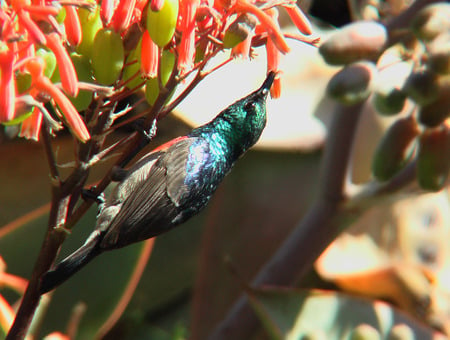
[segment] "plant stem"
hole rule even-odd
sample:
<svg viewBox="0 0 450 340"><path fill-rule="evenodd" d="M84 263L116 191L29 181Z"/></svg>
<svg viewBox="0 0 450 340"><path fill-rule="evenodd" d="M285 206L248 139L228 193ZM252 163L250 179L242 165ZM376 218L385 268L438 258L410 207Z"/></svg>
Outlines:
<svg viewBox="0 0 450 340"><path fill-rule="evenodd" d="M68 209L69 201L66 197L61 197L61 191L59 186L54 186L52 192L52 204L49 219L49 228L37 259L30 279L19 309L17 313L13 324L6 338L7 340L24 339L27 334L29 328L35 312L40 300L39 288L40 284L40 277L49 270L58 253L60 246L65 238L66 234L63 229L54 227L60 225L60 220Z"/></svg>

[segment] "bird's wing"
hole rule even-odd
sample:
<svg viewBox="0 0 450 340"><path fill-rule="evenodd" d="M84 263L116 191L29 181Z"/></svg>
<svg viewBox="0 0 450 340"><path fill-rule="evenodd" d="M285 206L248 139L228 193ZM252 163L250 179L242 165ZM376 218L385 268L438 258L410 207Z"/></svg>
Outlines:
<svg viewBox="0 0 450 340"><path fill-rule="evenodd" d="M184 181L186 174L186 167L191 147L199 139L195 138L181 138L175 143L170 143L168 150L157 149L160 154L159 158L142 178L142 182L135 186L135 190L124 201L120 210L109 226L101 243L101 248L117 248L155 236L169 230L175 223L181 213L180 202L181 196L176 194L177 188L181 192L186 192L189 188L185 188Z"/></svg>

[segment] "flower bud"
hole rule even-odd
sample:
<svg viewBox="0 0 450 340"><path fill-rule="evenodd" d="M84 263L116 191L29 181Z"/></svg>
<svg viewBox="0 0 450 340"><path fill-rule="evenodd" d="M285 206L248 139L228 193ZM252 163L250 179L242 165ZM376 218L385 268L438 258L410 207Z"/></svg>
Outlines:
<svg viewBox="0 0 450 340"><path fill-rule="evenodd" d="M134 88L143 83L143 81L140 68L141 64L141 54L142 38L136 47L128 54L123 72L122 79L126 83L126 87L130 89Z"/></svg>
<svg viewBox="0 0 450 340"><path fill-rule="evenodd" d="M230 25L225 33L223 40L223 46L226 48L232 48L246 39L252 33L256 26L257 22L256 18L252 15L245 13L238 16L236 20Z"/></svg>
<svg viewBox="0 0 450 340"><path fill-rule="evenodd" d="M400 90L394 88L389 92L385 93L377 92L373 94L372 103L379 114L389 116L399 113L404 109L406 101L406 96L404 92Z"/></svg>
<svg viewBox="0 0 450 340"><path fill-rule="evenodd" d="M388 336L388 340L414 340L415 338L414 332L411 327L406 324L398 324L391 328Z"/></svg>
<svg viewBox="0 0 450 340"><path fill-rule="evenodd" d="M403 88L404 92L413 100L420 105L425 105L429 103L434 101L437 97L439 91L439 87L438 78L436 74L428 70L424 70L420 71L411 73L407 79Z"/></svg>
<svg viewBox="0 0 450 340"><path fill-rule="evenodd" d="M377 70L374 64L370 62L358 62L347 66L335 74L330 80L327 87L327 94L331 97L340 102L347 105L355 104L365 99L369 96L371 88L370 87L372 81L377 74Z"/></svg>
<svg viewBox="0 0 450 340"><path fill-rule="evenodd" d="M412 21L411 26L412 30L418 39L425 41L430 41L437 37L440 33L450 29L450 4L442 2L437 3L429 5L424 8L418 12Z"/></svg>
<svg viewBox="0 0 450 340"><path fill-rule="evenodd" d="M36 52L36 56L40 56L45 62L44 75L49 78L51 78L55 71L57 64L56 56L55 55L52 51L41 48L41 49L37 50Z"/></svg>
<svg viewBox="0 0 450 340"><path fill-rule="evenodd" d="M94 82L92 71L92 69L89 58L87 56L74 53L70 56L75 68L76 69L79 81L90 83ZM69 97L69 98L74 106L79 112L83 111L87 109L92 100L93 95L91 91L83 90L79 90L77 97Z"/></svg>
<svg viewBox="0 0 450 340"><path fill-rule="evenodd" d="M439 74L445 75L450 74L450 31L445 34L440 34L432 43L429 47L429 51L427 63L428 67L433 71Z"/></svg>
<svg viewBox="0 0 450 340"><path fill-rule="evenodd" d="M377 329L368 324L360 324L351 331L350 334L349 339L352 340L377 340L381 339L380 333L379 333Z"/></svg>
<svg viewBox="0 0 450 340"><path fill-rule="evenodd" d="M437 98L432 102L422 106L419 109L418 115L418 119L420 123L429 127L435 127L439 125L445 121L450 115L450 84L448 83L446 84L441 84L440 88L437 91Z"/></svg>
<svg viewBox="0 0 450 340"><path fill-rule="evenodd" d="M417 177L419 184L423 189L437 191L443 188L447 180L450 169L450 131L449 127L444 125L441 128L425 130L419 138L419 148L417 158Z"/></svg>
<svg viewBox="0 0 450 340"><path fill-rule="evenodd" d="M374 59L382 53L387 39L387 31L383 25L375 22L367 21L362 21L347 25L335 33L319 47L319 52L327 63L331 65L337 65L346 64L364 59Z"/></svg>
<svg viewBox="0 0 450 340"><path fill-rule="evenodd" d="M169 79L173 71L175 63L175 57L170 51L164 50L161 57L161 82L164 87ZM147 101L150 105L154 104L159 94L160 89L159 88L159 83L157 78L150 78L146 83L146 87L145 94Z"/></svg>
<svg viewBox="0 0 450 340"><path fill-rule="evenodd" d="M91 58L94 44L94 38L97 33L103 26L100 16L100 8L96 6L92 11L85 8L79 8L78 13L81 25L82 31L82 41L78 46L76 50L79 54L85 55Z"/></svg>
<svg viewBox="0 0 450 340"><path fill-rule="evenodd" d="M416 121L413 118L410 117L406 118L400 119L393 123L382 138L376 149L372 162L372 170L373 174L378 180L383 181L389 180L391 178L401 170L407 163L412 153L412 143L418 135L419 131Z"/></svg>
<svg viewBox="0 0 450 340"><path fill-rule="evenodd" d="M158 45L159 47L163 47L168 44L171 40L175 32L178 15L178 0L165 0L162 8L158 11L154 11L150 8L148 8L147 19L147 29L154 43Z"/></svg>
<svg viewBox="0 0 450 340"><path fill-rule="evenodd" d="M94 75L98 83L105 85L109 85L115 82L118 78L123 67L124 59L124 50L120 34L119 34L112 30L104 28L98 31L94 39L94 47L92 55L92 66L94 73Z"/></svg>

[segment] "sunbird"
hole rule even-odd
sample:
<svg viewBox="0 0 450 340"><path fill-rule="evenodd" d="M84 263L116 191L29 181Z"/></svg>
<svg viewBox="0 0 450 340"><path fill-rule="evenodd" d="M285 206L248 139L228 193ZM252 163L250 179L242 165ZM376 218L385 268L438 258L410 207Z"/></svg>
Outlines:
<svg viewBox="0 0 450 340"><path fill-rule="evenodd" d="M157 236L170 230L195 215L205 207L219 185L238 159L257 142L266 124L266 100L276 75L276 72L270 72L259 89L232 104L222 111L210 122L192 130L189 134L173 139L144 156L126 171L105 202L98 215L96 227L84 244L41 278L40 294L48 292L65 281L102 252L122 247Z"/></svg>

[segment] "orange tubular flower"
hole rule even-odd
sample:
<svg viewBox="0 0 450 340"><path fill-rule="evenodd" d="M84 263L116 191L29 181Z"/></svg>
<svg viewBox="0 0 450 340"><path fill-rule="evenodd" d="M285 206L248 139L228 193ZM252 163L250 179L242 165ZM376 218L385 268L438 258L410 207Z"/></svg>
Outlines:
<svg viewBox="0 0 450 340"><path fill-rule="evenodd" d="M0 52L0 68L1 72L0 83L0 122L10 121L14 116L15 89L13 67L15 56L13 51L9 50Z"/></svg>
<svg viewBox="0 0 450 340"><path fill-rule="evenodd" d="M234 57L241 57L245 59L249 58L250 53L252 38L254 34L249 34L246 39L234 47L233 46L231 55Z"/></svg>
<svg viewBox="0 0 450 340"><path fill-rule="evenodd" d="M180 5L180 14L181 20L179 30L182 34L181 41L178 47L178 68L181 74L185 74L192 69L194 64L195 50L195 33L196 25L195 16L201 0L181 0Z"/></svg>
<svg viewBox="0 0 450 340"><path fill-rule="evenodd" d="M46 44L46 38L44 34L40 29L38 25L32 20L30 14L21 8L17 13L18 18L20 23L35 42L44 45Z"/></svg>
<svg viewBox="0 0 450 340"><path fill-rule="evenodd" d="M246 0L237 0L233 8L237 12L247 12L255 15L267 31L270 37L273 41L278 49L283 53L289 53L290 49L286 41L277 24L262 10Z"/></svg>
<svg viewBox="0 0 450 340"><path fill-rule="evenodd" d="M295 5L286 5L282 7L284 7L295 26L297 27L300 32L306 35L311 35L312 33L312 27L308 19L304 13Z"/></svg>
<svg viewBox="0 0 450 340"><path fill-rule="evenodd" d="M61 40L59 35L56 33L52 33L47 36L47 45L52 51L54 53L58 63L59 73L60 71L61 82L64 89L70 97L76 97L78 93L78 78L73 64L69 56L67 51L64 47Z"/></svg>
<svg viewBox="0 0 450 340"><path fill-rule="evenodd" d="M73 105L70 101L57 86L54 85L43 73L45 63L42 58L37 57L27 62L27 69L30 73L32 78L32 85L35 89L48 95L53 99L60 108L66 122L73 133L81 142L85 142L90 139L90 135L86 127L84 122Z"/></svg>
<svg viewBox="0 0 450 340"><path fill-rule="evenodd" d="M38 5L26 5L22 8L31 14L33 14L45 16L50 15L55 16L59 14L60 9L57 8L52 6Z"/></svg>
<svg viewBox="0 0 450 340"><path fill-rule="evenodd" d="M77 46L81 43L82 37L82 33L81 26L77 10L74 6L65 6L66 11L66 15L64 23L67 39L72 46Z"/></svg>
<svg viewBox="0 0 450 340"><path fill-rule="evenodd" d="M281 83L279 75L279 71L280 57L281 56L280 52L275 44L275 42L269 37L266 44L267 58L267 71L268 73L272 71L277 72L277 75L273 84L270 91L272 98L279 98L281 94ZM275 25L279 28L278 23L278 16L279 14L277 8L271 8L266 11L267 15L272 18Z"/></svg>
<svg viewBox="0 0 450 340"><path fill-rule="evenodd" d="M119 33L123 31L129 27L134 11L135 6L136 4L136 0L120 0L117 8L114 13L112 20L112 25L115 31Z"/></svg>
<svg viewBox="0 0 450 340"><path fill-rule="evenodd" d="M159 49L157 45L153 42L149 34L148 30L145 30L142 37L141 54L141 71L144 76L148 78L153 78L157 76L158 72L159 53Z"/></svg>
<svg viewBox="0 0 450 340"><path fill-rule="evenodd" d="M279 71L278 64L279 66L280 53L276 47L271 39L268 39L266 46L267 56L267 72L273 71L277 72ZM273 84L270 91L272 98L279 98L281 93L281 85L278 73Z"/></svg>

